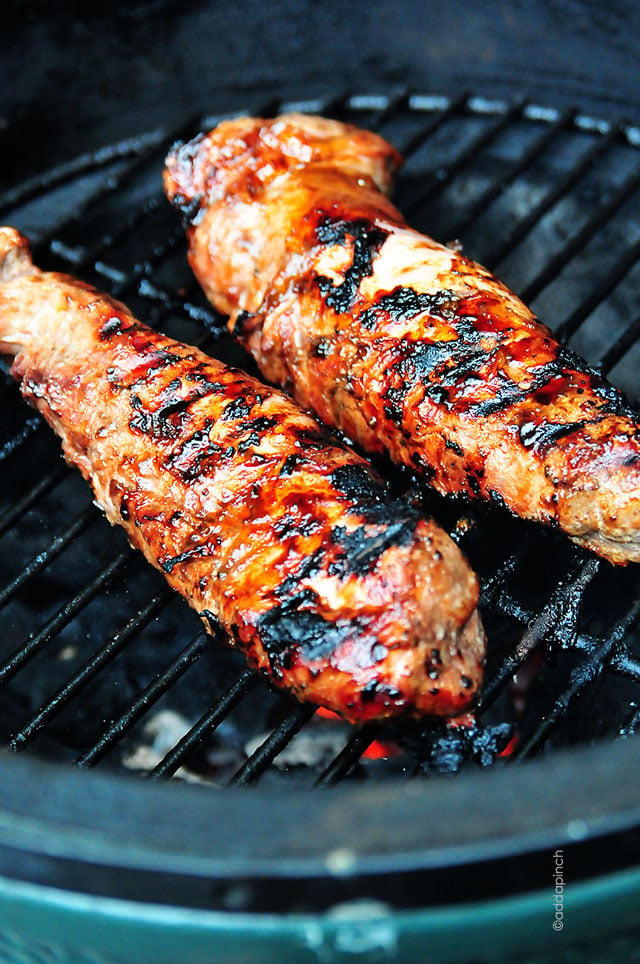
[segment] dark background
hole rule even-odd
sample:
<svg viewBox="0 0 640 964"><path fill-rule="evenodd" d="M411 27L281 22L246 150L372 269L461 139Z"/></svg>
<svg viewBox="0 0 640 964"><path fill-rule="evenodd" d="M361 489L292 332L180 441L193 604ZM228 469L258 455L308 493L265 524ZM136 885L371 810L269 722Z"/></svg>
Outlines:
<svg viewBox="0 0 640 964"><path fill-rule="evenodd" d="M588 112L640 121L640 93L638 89L638 38L640 34L640 4L633 0L603 3L590 0L510 0L457 2L306 0L211 2L204 0L150 0L77 3L5 1L0 34L0 172L5 185L85 151L155 127L172 128L197 113L259 108L268 98L307 99L331 93L385 93L406 86L425 91L457 95L465 90L485 96L526 96L544 105L575 106Z"/></svg>

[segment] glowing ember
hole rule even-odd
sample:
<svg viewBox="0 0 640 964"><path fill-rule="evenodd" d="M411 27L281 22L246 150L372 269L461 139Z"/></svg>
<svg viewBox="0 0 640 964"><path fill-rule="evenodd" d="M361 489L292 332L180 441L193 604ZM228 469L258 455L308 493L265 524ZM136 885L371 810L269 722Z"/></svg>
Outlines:
<svg viewBox="0 0 640 964"><path fill-rule="evenodd" d="M374 740L363 753L362 757L366 759L382 759L398 755L403 752L397 745L393 743Z"/></svg>
<svg viewBox="0 0 640 964"><path fill-rule="evenodd" d="M335 720L339 722L344 722L338 714L331 710L321 706L318 706L316 712L316 716L327 719Z"/></svg>
<svg viewBox="0 0 640 964"><path fill-rule="evenodd" d="M509 741L505 747L498 755L498 756L502 758L506 758L511 756L517 744L518 738L516 734L514 734Z"/></svg>

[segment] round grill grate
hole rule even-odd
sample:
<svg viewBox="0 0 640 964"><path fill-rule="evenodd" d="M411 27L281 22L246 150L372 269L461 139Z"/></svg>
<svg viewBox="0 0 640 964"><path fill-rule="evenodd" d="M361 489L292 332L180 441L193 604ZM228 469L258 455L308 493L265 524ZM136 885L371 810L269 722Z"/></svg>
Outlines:
<svg viewBox="0 0 640 964"><path fill-rule="evenodd" d="M469 506L420 491L424 506L459 542L482 581L481 605L489 637L488 679L476 717L454 725L409 724L355 729L308 706L294 705L244 668L242 658L203 637L198 619L100 516L83 481L61 463L58 442L35 414L22 403L4 368L0 394L0 600L4 630L0 643L0 743L15 752L30 750L39 758L136 773L160 780L172 776L217 787L250 783L301 788L361 779L396 783L475 767L502 766L544 751L633 735L640 719L639 566L616 569L573 547L561 536L513 519L499 509ZM396 96L350 96L327 102L263 105L263 115L297 109L329 115L377 130L406 155L394 199L412 225L444 241L463 244L466 253L492 269L531 305L540 317L592 363L599 365L633 401L638 393L640 264L640 131L634 127L577 114L465 96L454 99L401 92ZM171 142L217 124L221 117L192 117L180 131L152 131L10 187L0 198L0 217L32 238L36 264L75 274L127 302L138 318L256 373L198 289L186 265L184 236L161 192L161 163ZM417 483L382 466L398 492Z"/></svg>

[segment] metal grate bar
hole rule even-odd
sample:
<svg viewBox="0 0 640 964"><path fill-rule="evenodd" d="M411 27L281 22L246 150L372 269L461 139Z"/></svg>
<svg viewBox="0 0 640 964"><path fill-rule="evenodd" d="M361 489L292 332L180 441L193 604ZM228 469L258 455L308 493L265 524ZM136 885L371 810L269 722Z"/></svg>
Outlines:
<svg viewBox="0 0 640 964"><path fill-rule="evenodd" d="M316 707L307 703L302 703L292 709L292 710L284 720L256 750L230 780L230 785L249 785L255 782L269 766L274 759L302 727L315 713Z"/></svg>
<svg viewBox="0 0 640 964"><path fill-rule="evenodd" d="M492 704L510 678L541 641L546 636L555 628L560 613L569 614L574 620L577 614L572 611L572 604L580 600L587 585L592 580L599 568L599 559L589 558L573 580L558 587L549 600L523 635L514 650L502 663L491 679L485 686L482 698L478 707L478 712L483 712Z"/></svg>
<svg viewBox="0 0 640 964"><path fill-rule="evenodd" d="M565 340L571 337L589 316L612 292L637 262L640 257L640 238L635 244L631 245L616 261L614 268L598 284L584 301L556 328L556 336L561 340Z"/></svg>
<svg viewBox="0 0 640 964"><path fill-rule="evenodd" d="M258 683L260 679L253 671L246 669L220 699L204 714L200 718L154 769L150 775L151 780L156 780L172 776L184 761L190 752L215 730L229 714L235 706L253 690Z"/></svg>
<svg viewBox="0 0 640 964"><path fill-rule="evenodd" d="M420 130L403 145L399 147L400 152L406 160L417 150L443 125L454 117L464 112L468 101L468 95L464 93L441 109L430 119L428 123L422 126Z"/></svg>
<svg viewBox="0 0 640 964"><path fill-rule="evenodd" d="M81 250L70 248L59 237L51 238L50 247L51 252L71 263L76 270L96 261L103 252L110 249L120 242L127 239L145 219L160 209L165 199L160 195L154 195L134 210L123 222L118 229L104 236L89 247L83 246ZM176 245L178 237L184 238L184 231L176 232L176 238L171 240L174 247Z"/></svg>
<svg viewBox="0 0 640 964"><path fill-rule="evenodd" d="M465 214L452 225L449 230L453 237L459 237L486 209L505 189L513 181L518 177L547 150L554 140L572 124L575 115L575 111L567 111L545 129L542 134L534 141L500 178L488 186L475 200L466 207Z"/></svg>
<svg viewBox="0 0 640 964"><path fill-rule="evenodd" d="M610 372L615 366L626 354L630 350L640 337L640 317L638 317L620 336L607 352L601 358L600 365L605 373Z"/></svg>
<svg viewBox="0 0 640 964"><path fill-rule="evenodd" d="M316 780L315 786L327 786L335 784L347 774L377 737L381 728L378 723L368 723L354 733L343 749L324 770Z"/></svg>
<svg viewBox="0 0 640 964"><path fill-rule="evenodd" d="M640 615L640 598L638 598L608 636L585 662L576 667L571 674L569 685L556 702L551 712L541 720L532 735L515 749L511 759L521 759L530 755L552 728L566 713L571 702L590 684L600 675L610 655L621 641Z"/></svg>
<svg viewBox="0 0 640 964"><path fill-rule="evenodd" d="M155 131L107 146L94 152L82 155L25 181L0 195L0 216L19 205L23 205L45 193L78 178L92 173L118 160L124 160L128 157L149 149L165 138L164 131Z"/></svg>
<svg viewBox="0 0 640 964"><path fill-rule="evenodd" d="M160 288L146 278L140 280L138 292L140 296L155 302L164 307L168 313L172 311L181 311L189 320L204 324L207 328L207 335L212 338L216 338L226 332L226 323L222 315L216 313L214 309L194 304L184 298Z"/></svg>
<svg viewBox="0 0 640 964"><path fill-rule="evenodd" d="M609 668L614 672L640 683L640 660L632 658L625 646L623 651L614 653L611 658L609 664Z"/></svg>
<svg viewBox="0 0 640 964"><path fill-rule="evenodd" d="M26 442L42 430L44 422L37 416L27 417L22 428L10 439L3 443L0 447L0 463L12 455Z"/></svg>
<svg viewBox="0 0 640 964"><path fill-rule="evenodd" d="M99 517L95 506L90 505L72 522L65 532L56 537L48 546L48 547L32 559L22 570L0 593L0 608L6 604L13 595L32 577L43 570L93 522Z"/></svg>
<svg viewBox="0 0 640 964"><path fill-rule="evenodd" d="M61 462L54 468L42 477L23 497L15 501L13 505L0 518L0 536L12 528L19 519L42 497L58 485L70 470L66 464Z"/></svg>
<svg viewBox="0 0 640 964"><path fill-rule="evenodd" d="M612 127L606 134L602 135L580 159L531 210L527 215L516 223L514 227L493 250L483 259L487 268L494 270L522 241L563 196L570 192L599 160L619 137L620 133L618 128Z"/></svg>
<svg viewBox="0 0 640 964"><path fill-rule="evenodd" d="M203 632L197 634L164 670L154 678L150 684L142 690L120 717L112 722L96 743L76 760L76 765L83 767L95 766L133 726L160 698L198 659L209 645L210 638Z"/></svg>
<svg viewBox="0 0 640 964"><path fill-rule="evenodd" d="M484 149L502 133L513 121L516 116L522 113L523 103L516 103L509 108L484 130L479 133L466 147L462 153L449 163L444 171L433 171L425 178L426 182L425 187L414 195L410 204L405 206L405 210L412 213L422 208L438 193L454 180L458 173L462 170Z"/></svg>
<svg viewBox="0 0 640 964"><path fill-rule="evenodd" d="M120 554L106 567L84 586L80 592L61 608L0 667L0 685L4 684L11 678L58 632L107 585L117 574L121 572L132 556L129 551Z"/></svg>
<svg viewBox="0 0 640 964"><path fill-rule="evenodd" d="M640 724L640 707L636 707L624 722L619 734L622 737L628 737L635 734Z"/></svg>
<svg viewBox="0 0 640 964"><path fill-rule="evenodd" d="M640 168L636 168L631 174L627 176L607 202L598 207L583 225L555 255L551 257L545 266L526 286L520 296L525 303L530 303L566 266L572 258L584 248L597 232L622 206L630 198L640 185Z"/></svg>
<svg viewBox="0 0 640 964"><path fill-rule="evenodd" d="M407 104L409 97L409 92L406 87L392 95L381 98L378 105L377 99L370 100L357 97L350 97L347 101L350 112L367 111L373 111L374 115L367 123L367 129L378 131L388 119L397 115Z"/></svg>
<svg viewBox="0 0 640 964"><path fill-rule="evenodd" d="M81 223L87 215L105 201L108 197L117 193L133 178L144 165L149 163L152 156L164 144L171 140L175 140L192 131L200 114L172 132L167 132L164 138L158 142L154 142L139 153L132 156L127 166L117 175L112 177L66 218L64 222L56 227L55 234L43 236L34 247L34 252L40 252L51 244L55 236Z"/></svg>
<svg viewBox="0 0 640 964"><path fill-rule="evenodd" d="M509 556L499 568L499 569L483 582L480 593L479 604L482 607L489 606L496 598L498 594L502 591L505 581L514 571L516 567L525 555L526 549L526 544L521 544L518 549Z"/></svg>
<svg viewBox="0 0 640 964"><path fill-rule="evenodd" d="M128 642L166 606L173 594L167 585L164 587L99 650L45 703L37 711L22 728L9 739L8 748L14 751L22 750L54 717L58 715L86 684L92 680L125 646Z"/></svg>

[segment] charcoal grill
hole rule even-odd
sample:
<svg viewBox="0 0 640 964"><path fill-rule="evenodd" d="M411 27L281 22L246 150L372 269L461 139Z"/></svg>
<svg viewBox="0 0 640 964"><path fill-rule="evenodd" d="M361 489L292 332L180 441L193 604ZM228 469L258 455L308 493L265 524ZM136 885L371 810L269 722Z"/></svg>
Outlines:
<svg viewBox="0 0 640 964"><path fill-rule="evenodd" d="M124 960L126 941L140 940L136 960L308 960L419 960L425 939L435 941L434 960L509 960L525 936L560 954L552 923L551 853L561 847L573 879L566 900L573 941L588 946L596 931L619 960L633 947L634 905L639 893L640 804L632 775L640 762L640 567L614 568L553 533L514 519L502 510L438 498L406 474L379 466L398 493L413 488L429 512L456 537L481 580L481 607L490 640L486 684L475 718L454 725L392 724L355 728L271 691L235 654L205 638L197 618L104 520L79 476L60 461L59 444L37 415L23 404L4 367L0 389L0 601L3 629L0 639L0 899L10 911L6 931L0 924L0 960L56 946L74 948L79 960ZM497 272L555 330L635 401L639 391L640 128L633 124L512 99L433 95L404 89L382 94L352 94L303 102L266 102L250 110L268 116L293 109L322 113L377 130L406 155L394 198L411 225L452 243ZM161 160L173 141L214 125L224 117L198 115L174 129L154 128L11 185L0 198L0 219L30 235L37 265L78 275L125 301L140 318L233 364L254 370L197 288L186 266L184 237L160 190ZM455 907L456 928L470 927L481 904L485 914L466 957L451 935L449 915Z"/></svg>

